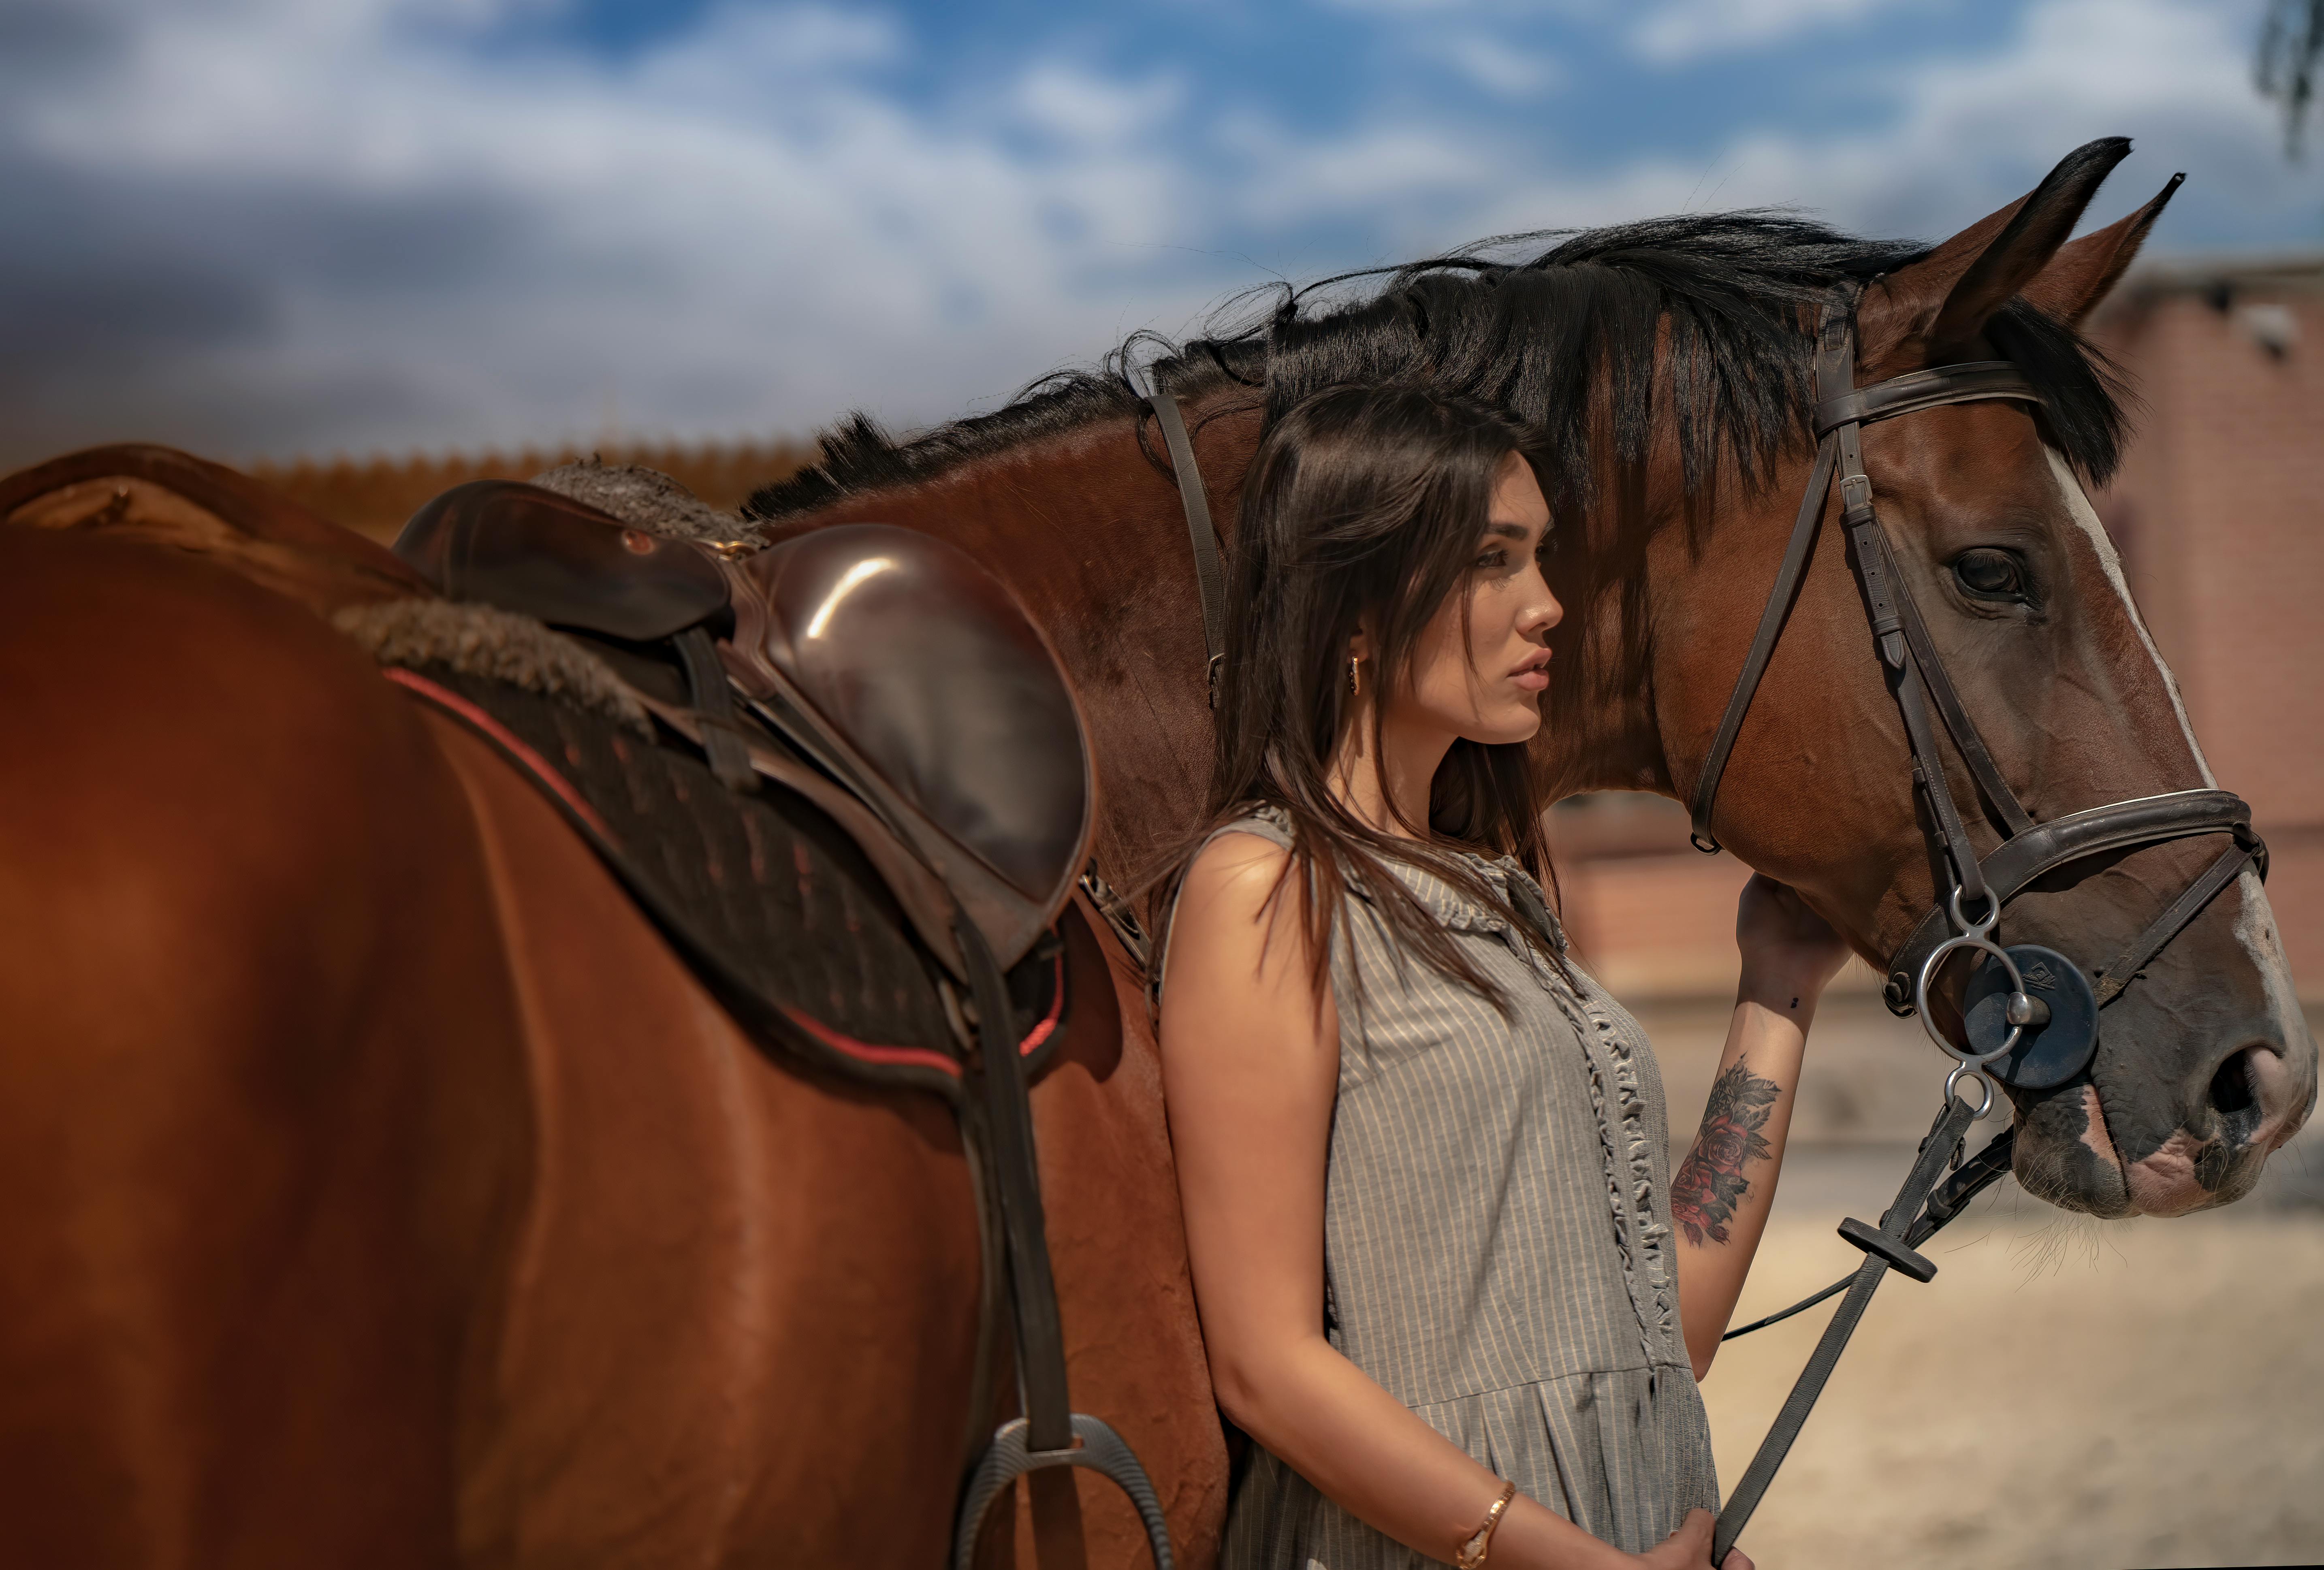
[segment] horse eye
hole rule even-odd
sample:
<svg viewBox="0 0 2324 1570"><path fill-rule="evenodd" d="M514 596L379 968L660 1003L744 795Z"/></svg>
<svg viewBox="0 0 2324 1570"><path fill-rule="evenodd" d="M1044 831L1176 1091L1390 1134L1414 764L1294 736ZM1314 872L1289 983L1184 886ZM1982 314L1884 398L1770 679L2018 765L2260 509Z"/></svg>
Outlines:
<svg viewBox="0 0 2324 1570"><path fill-rule="evenodd" d="M1977 549L1967 551L1954 562L1954 572L1962 587L1976 598L2017 600L2024 598L2024 587L2019 565L2009 553L1995 549Z"/></svg>

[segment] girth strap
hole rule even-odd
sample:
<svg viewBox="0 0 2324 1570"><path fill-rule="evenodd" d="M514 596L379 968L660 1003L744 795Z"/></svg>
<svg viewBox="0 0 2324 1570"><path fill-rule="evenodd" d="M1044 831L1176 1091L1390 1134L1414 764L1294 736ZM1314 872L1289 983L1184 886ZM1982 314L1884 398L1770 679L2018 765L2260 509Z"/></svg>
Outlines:
<svg viewBox="0 0 2324 1570"><path fill-rule="evenodd" d="M1149 402L1171 457L1194 560L1207 656L1206 677L1211 705L1215 707L1223 658L1224 596L1223 569L1204 483L1191 441L1176 397L1158 392Z"/></svg>

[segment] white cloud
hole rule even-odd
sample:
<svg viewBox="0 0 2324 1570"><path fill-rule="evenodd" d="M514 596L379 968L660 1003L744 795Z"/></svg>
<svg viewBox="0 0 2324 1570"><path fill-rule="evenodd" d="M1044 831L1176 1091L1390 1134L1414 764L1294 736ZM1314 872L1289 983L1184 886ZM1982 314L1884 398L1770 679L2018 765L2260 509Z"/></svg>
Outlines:
<svg viewBox="0 0 2324 1570"><path fill-rule="evenodd" d="M2034 0L2010 37L1988 52L1905 61L1881 81L1856 83L1865 129L1807 134L1783 129L1784 106L1771 101L1765 125L1742 125L1708 161L1656 155L1592 168L1563 149L1467 137L1417 122L1375 122L1351 137L1315 144L1278 137L1249 189L1303 215L1406 214L1430 245L1448 245L1481 234L1591 225L1667 211L1766 205L1800 206L1862 233L1941 237L2028 189L2067 151L2098 135L2131 134L2137 152L2092 215L2102 222L2151 194L2174 169L2191 171L2179 207L2228 206L2245 225L2280 226L2324 213L2324 181L2316 167L2284 164L2275 114L2250 88L2248 9L2192 0Z"/></svg>
<svg viewBox="0 0 2324 1570"><path fill-rule="evenodd" d="M2034 0L2004 45L1978 54L1901 64L1886 80L1858 83L1863 129L1832 135L1789 131L1780 102L1705 160L1589 158L1537 134L1480 134L1475 115L1389 100L1331 135L1296 131L1249 97L1193 108L1194 84L1160 69L1125 77L1037 50L983 97L915 103L893 78L927 67L911 35L878 14L822 6L727 10L626 65L530 53L513 63L443 39L503 17L493 0L438 0L429 27L388 0L235 0L198 9L149 0L154 9L97 65L0 80L1 201L29 160L45 182L33 194L82 225L82 251L49 244L0 260L0 425L23 457L105 436L171 439L232 456L346 444L474 446L600 434L611 408L632 430L702 436L807 430L859 402L906 425L948 417L1064 362L1090 360L1134 327L1184 328L1206 303L1268 276L1260 257L1305 272L1405 258L1503 231L1583 225L1678 209L1792 201L1866 232L1942 235L2025 189L2064 151L2097 134L2133 134L2141 155L2096 217L2114 217L2182 167L2194 177L2181 204L2233 203L2239 221L2282 224L2324 210L2315 169L2286 171L2273 115L2248 87L2248 10L2195 0ZM69 321L83 337L9 359L11 323Z"/></svg>
<svg viewBox="0 0 2324 1570"><path fill-rule="evenodd" d="M1564 74L1559 60L1545 52L1526 49L1503 37L1482 32L1463 31L1439 41L1435 47L1447 63L1473 84L1500 97L1513 98L1536 96L1561 84Z"/></svg>
<svg viewBox="0 0 2324 1570"><path fill-rule="evenodd" d="M425 45L354 5L327 16L295 4L156 20L106 78L23 106L18 130L46 157L87 179L163 179L180 189L258 187L381 203L460 200L505 218L520 237L467 271L406 291L377 277L311 272L279 282L268 300L269 330L174 374L239 385L251 406L287 411L280 438L250 439L261 450L318 439L300 416L369 397L364 434L376 443L483 444L596 431L610 404L647 428L703 433L808 429L859 401L908 421L938 419L1070 358L1089 357L1146 319L1177 328L1216 287L1164 283L1138 291L1158 318L1126 318L1118 298L1085 285L1088 273L1151 268L1159 248L1195 231L1185 173L1144 131L1176 101L1170 83L1118 86L1051 64L1028 69L1014 106L1056 135L1038 158L1012 150L1001 126L910 112L868 77L897 60L905 44L886 24L819 8L718 14L701 30L622 71L567 59L511 71Z"/></svg>
<svg viewBox="0 0 2324 1570"><path fill-rule="evenodd" d="M1633 45L1645 57L1661 63L1675 63L1737 50L1762 47L1803 32L1857 23L1877 12L1909 5L1926 4L1928 0L1666 0L1641 19L1633 35Z"/></svg>

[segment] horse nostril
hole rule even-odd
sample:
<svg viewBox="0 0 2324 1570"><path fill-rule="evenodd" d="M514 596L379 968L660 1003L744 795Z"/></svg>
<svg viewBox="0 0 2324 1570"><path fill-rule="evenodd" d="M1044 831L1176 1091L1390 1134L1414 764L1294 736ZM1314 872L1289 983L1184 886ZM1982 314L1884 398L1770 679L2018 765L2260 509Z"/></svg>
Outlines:
<svg viewBox="0 0 2324 1570"><path fill-rule="evenodd" d="M2218 1115L2223 1125L2222 1131L2232 1142L2246 1141L2262 1117L2252 1060L2253 1054L2261 1048L2247 1046L2225 1058L2212 1076L2207 1093L2208 1103Z"/></svg>

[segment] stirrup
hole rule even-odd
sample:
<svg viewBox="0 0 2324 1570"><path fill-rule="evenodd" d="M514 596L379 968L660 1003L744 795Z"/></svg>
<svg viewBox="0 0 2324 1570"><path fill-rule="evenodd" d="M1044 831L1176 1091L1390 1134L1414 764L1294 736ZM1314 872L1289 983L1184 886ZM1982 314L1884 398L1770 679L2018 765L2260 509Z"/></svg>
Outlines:
<svg viewBox="0 0 2324 1570"><path fill-rule="evenodd" d="M1033 1452L1028 1446L1028 1419L1019 1417L1001 1425L982 1450L964 1492L953 1554L954 1570L971 1570L983 1519L992 1501L1020 1476L1047 1467L1084 1467L1108 1477L1130 1497L1144 1526L1156 1570L1173 1570L1174 1561L1165 1518L1153 1486L1130 1446L1111 1426L1094 1416L1074 1413L1070 1424L1078 1445L1064 1450Z"/></svg>

